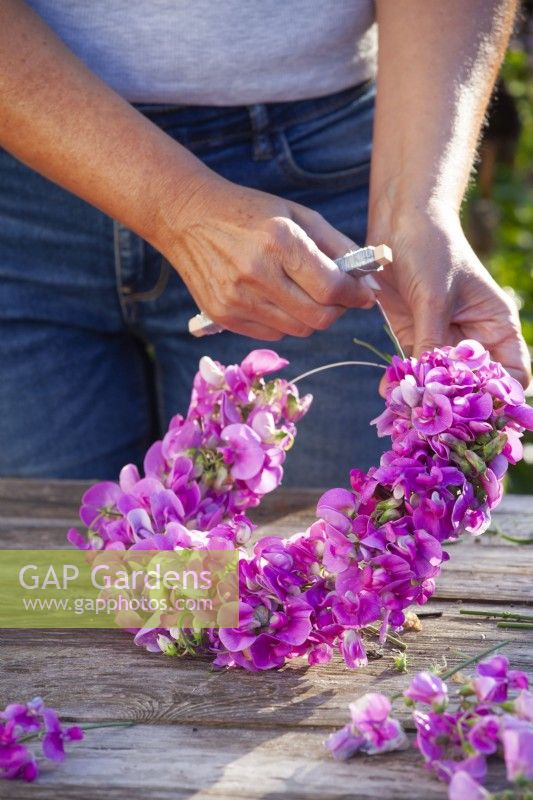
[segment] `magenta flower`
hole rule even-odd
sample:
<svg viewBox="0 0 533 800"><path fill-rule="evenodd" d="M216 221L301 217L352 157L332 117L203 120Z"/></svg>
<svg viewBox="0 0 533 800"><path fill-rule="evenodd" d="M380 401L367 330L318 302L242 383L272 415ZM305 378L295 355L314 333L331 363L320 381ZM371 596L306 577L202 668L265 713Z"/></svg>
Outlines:
<svg viewBox="0 0 533 800"><path fill-rule="evenodd" d="M365 738L365 752L372 754L397 749L405 744L406 737L398 721L390 717L391 703L387 697L378 693L368 693L349 706L353 724Z"/></svg>
<svg viewBox="0 0 533 800"><path fill-rule="evenodd" d="M45 733L42 743L42 749L45 757L54 761L63 761L65 757L64 744L66 742L83 740L84 734L79 726L73 726L63 729L56 713L53 709L44 709L43 714Z"/></svg>
<svg viewBox="0 0 533 800"><path fill-rule="evenodd" d="M0 720L0 778L11 780L20 779L30 782L34 781L38 775L38 766L34 757L29 751L25 745L19 744L15 732L15 723L13 719L4 724Z"/></svg>
<svg viewBox="0 0 533 800"><path fill-rule="evenodd" d="M25 704L9 704L0 715L0 778L11 780L20 779L30 782L38 777L39 768L35 756L23 742L41 737L42 753L44 757L56 761L61 761L65 757L64 742L80 740L85 735L78 725L63 729L54 710L46 707L40 697Z"/></svg>
<svg viewBox="0 0 533 800"><path fill-rule="evenodd" d="M427 389L422 398L422 405L413 409L412 414L413 425L417 430L426 435L434 435L442 432L452 425L453 417L453 413L450 401L445 395L439 394L434 395Z"/></svg>
<svg viewBox="0 0 533 800"><path fill-rule="evenodd" d="M99 523L100 519L107 516L115 507L117 502L122 495L122 491L116 483L106 481L94 485L84 493L82 500L82 505L80 511L80 518L85 525L90 528Z"/></svg>
<svg viewBox="0 0 533 800"><path fill-rule="evenodd" d="M339 650L347 666L352 669L359 668L368 665L368 659L361 636L355 630L349 629L344 631L339 644Z"/></svg>
<svg viewBox="0 0 533 800"><path fill-rule="evenodd" d="M44 708L44 703L41 697L37 697L25 704L9 704L0 714L0 718L13 723L13 726L18 728L25 733L31 733L39 730L42 726L42 716Z"/></svg>
<svg viewBox="0 0 533 800"><path fill-rule="evenodd" d="M450 783L448 796L449 800L490 800L490 794L478 783L472 778L468 772L464 771L456 771L453 775Z"/></svg>
<svg viewBox="0 0 533 800"><path fill-rule="evenodd" d="M430 672L419 672L412 680L408 688L404 693L404 697L413 703L420 702L432 706L436 709L442 710L446 707L448 700L448 696L447 687L440 677Z"/></svg>
<svg viewBox="0 0 533 800"><path fill-rule="evenodd" d="M533 693L526 690L522 690L515 699L514 704L514 713L521 719L533 722Z"/></svg>
<svg viewBox="0 0 533 800"><path fill-rule="evenodd" d="M500 719L495 715L490 714L480 718L471 729L468 734L468 740L474 749L480 753L489 755L496 751L500 740Z"/></svg>
<svg viewBox="0 0 533 800"><path fill-rule="evenodd" d="M277 355L274 351L267 349L259 349L251 352L243 361L241 365L243 372L248 376L252 378L259 377L272 372L277 371L287 366L289 362Z"/></svg>
<svg viewBox="0 0 533 800"><path fill-rule="evenodd" d="M528 677L524 672L516 671L509 671L509 661L506 656L496 655L490 659L479 664L476 671L478 675L473 682L473 688L479 701L504 702L507 698L509 688L528 689Z"/></svg>
<svg viewBox="0 0 533 800"><path fill-rule="evenodd" d="M365 738L360 733L355 733L352 725L348 724L338 731L331 734L324 743L325 747L330 750L333 756L337 760L347 760L359 750L365 742Z"/></svg>
<svg viewBox="0 0 533 800"><path fill-rule="evenodd" d="M389 700L383 695L376 693L369 693L350 705L350 710L352 722L328 737L324 744L331 752L334 758L338 760L346 760L359 750L371 755L387 752L404 746L406 742L406 737L398 721L390 717L391 705Z"/></svg>
<svg viewBox="0 0 533 800"><path fill-rule="evenodd" d="M227 454L232 459L228 461L232 476L237 479L244 480L252 478L258 474L265 460L265 454L261 446L261 440L257 433L247 425L237 424L232 424L223 429L221 436L222 440L228 447Z"/></svg>
<svg viewBox="0 0 533 800"><path fill-rule="evenodd" d="M533 725L525 721L506 717L504 721L504 728L502 737L507 775L508 780L513 781L520 780L533 780Z"/></svg>

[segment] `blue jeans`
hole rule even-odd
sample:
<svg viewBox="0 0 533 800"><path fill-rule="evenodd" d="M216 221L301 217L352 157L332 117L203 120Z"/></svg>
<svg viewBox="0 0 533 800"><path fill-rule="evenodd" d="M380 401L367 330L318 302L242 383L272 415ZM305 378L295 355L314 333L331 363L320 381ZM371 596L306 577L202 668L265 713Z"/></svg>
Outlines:
<svg viewBox="0 0 533 800"><path fill-rule="evenodd" d="M113 479L125 462L141 463L145 448L161 434L173 414L186 412L192 379L200 357L205 353L226 364L236 362L262 343L227 333L199 340L189 337L186 322L197 310L187 288L174 270L162 270L162 256L138 236L0 150L0 475L11 476ZM314 208L353 240L363 244L366 228L374 87L369 83L325 98L247 107L188 107L138 106L144 114L220 174L234 182L282 196ZM367 422L382 409L377 393L378 371L351 367L324 372L302 383L300 389L315 394L314 406L301 424L296 444L287 458L286 485L326 486L346 483L349 468L377 463L382 446ZM378 310L347 312L333 327L308 339L286 338L273 346L292 363L284 373L289 378L328 362L367 357L352 341L354 335L389 350Z"/></svg>

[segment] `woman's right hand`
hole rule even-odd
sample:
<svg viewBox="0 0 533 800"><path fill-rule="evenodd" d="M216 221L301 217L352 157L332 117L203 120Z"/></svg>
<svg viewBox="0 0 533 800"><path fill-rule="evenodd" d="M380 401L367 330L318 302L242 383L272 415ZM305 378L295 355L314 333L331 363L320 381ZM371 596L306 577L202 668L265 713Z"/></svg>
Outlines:
<svg viewBox="0 0 533 800"><path fill-rule="evenodd" d="M375 302L373 291L365 284L364 278L355 278L340 271L332 261L355 246L352 241L334 228L318 213L298 204L252 189L237 186L207 170L202 170L186 185L180 187L180 201L160 215L160 232L155 243L182 277L200 309L221 326L237 333L265 340L276 340L287 334L302 337L327 328L350 307L370 308Z"/></svg>
<svg viewBox="0 0 533 800"><path fill-rule="evenodd" d="M308 208L257 191L238 187L215 174L91 73L23 0L2 0L0 7L0 144L21 161L126 225L160 250L180 273L201 310L223 326L245 335L272 340L287 334L304 336L331 325L347 307L372 305L373 293L359 280L339 272L331 259L344 254L354 244Z"/></svg>

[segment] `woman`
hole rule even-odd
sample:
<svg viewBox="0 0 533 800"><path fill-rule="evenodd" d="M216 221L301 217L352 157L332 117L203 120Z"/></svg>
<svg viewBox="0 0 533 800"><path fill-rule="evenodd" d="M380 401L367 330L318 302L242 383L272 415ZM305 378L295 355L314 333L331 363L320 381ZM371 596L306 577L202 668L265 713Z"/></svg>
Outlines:
<svg viewBox="0 0 533 800"><path fill-rule="evenodd" d="M123 463L136 461L176 411L184 412L197 359L204 353L233 364L258 343L286 337L276 348L291 361L291 376L320 364L361 356L352 342L354 335L389 350L375 302L377 287L337 272L332 260L359 242L390 244L396 261L379 279L379 297L403 346L415 353L466 337L478 339L525 384L529 376L529 361L515 307L478 261L462 233L459 214L485 109L512 25L516 0L376 0L339 0L327 4L309 0L153 2L54 0L4 0L0 8L0 175L0 411L0 475L113 478ZM304 387L317 397L288 464L287 482L322 485L345 481L349 466L376 463L380 447L367 423L380 409L375 373L338 370L311 378ZM196 342L187 334L187 321L197 306L232 332ZM169 276L161 256L174 267Z"/></svg>

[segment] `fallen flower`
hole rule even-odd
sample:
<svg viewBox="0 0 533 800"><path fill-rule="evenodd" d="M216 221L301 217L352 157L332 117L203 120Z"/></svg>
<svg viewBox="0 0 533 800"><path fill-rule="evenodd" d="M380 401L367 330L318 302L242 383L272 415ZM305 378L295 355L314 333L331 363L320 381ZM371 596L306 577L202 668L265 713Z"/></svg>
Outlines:
<svg viewBox="0 0 533 800"><path fill-rule="evenodd" d="M83 739L84 734L80 726L72 726L65 729L61 726L56 711L45 706L43 700L38 697L25 704L9 704L0 715L0 777L8 780L19 779L31 782L38 778L39 770L37 759L25 743L37 738L41 740L42 754L45 758L55 761L61 761L65 758L64 743Z"/></svg>
<svg viewBox="0 0 533 800"><path fill-rule="evenodd" d="M528 798L533 795L533 746L532 695L527 689L527 677L524 673L510 670L507 658L498 655L477 664L474 678L458 688L454 697L449 698L449 688L441 678L428 672L418 673L404 692L394 697L402 697L410 709L417 732L415 743L427 766L439 779L449 783L449 800L493 800L512 797L508 790L493 796L482 786L487 770L487 757L503 753L508 779L514 790L513 797ZM391 701L382 694L365 694L349 707L353 721L339 731L330 735L325 744L336 759L345 760L357 752L378 753L400 746L405 737L398 721L391 716ZM474 687L478 678L499 679L498 690L491 699L477 697ZM448 678L476 660L470 659L449 673ZM519 690L517 697L509 697L509 691ZM488 655L487 650L478 659Z"/></svg>

